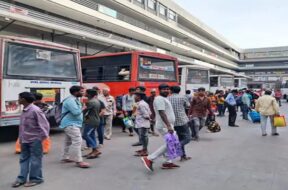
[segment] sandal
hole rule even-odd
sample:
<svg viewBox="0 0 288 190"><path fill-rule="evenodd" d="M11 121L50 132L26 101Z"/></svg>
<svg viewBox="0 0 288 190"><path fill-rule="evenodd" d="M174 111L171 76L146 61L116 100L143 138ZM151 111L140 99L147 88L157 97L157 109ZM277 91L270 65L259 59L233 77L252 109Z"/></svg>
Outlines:
<svg viewBox="0 0 288 190"><path fill-rule="evenodd" d="M20 187L21 186L25 184L24 182L19 182L17 181L13 183L12 186L14 188Z"/></svg>
<svg viewBox="0 0 288 190"><path fill-rule="evenodd" d="M28 182L24 184L24 187L31 187L41 184L41 182Z"/></svg>
<svg viewBox="0 0 288 190"><path fill-rule="evenodd" d="M90 164L85 162L77 162L76 165L76 167L83 168L90 168Z"/></svg>
<svg viewBox="0 0 288 190"><path fill-rule="evenodd" d="M61 162L64 163L72 163L76 161L69 159L68 159L62 159Z"/></svg>
<svg viewBox="0 0 288 190"><path fill-rule="evenodd" d="M102 152L96 152L98 153L93 153L87 156L86 159L93 159L98 158L101 153Z"/></svg>

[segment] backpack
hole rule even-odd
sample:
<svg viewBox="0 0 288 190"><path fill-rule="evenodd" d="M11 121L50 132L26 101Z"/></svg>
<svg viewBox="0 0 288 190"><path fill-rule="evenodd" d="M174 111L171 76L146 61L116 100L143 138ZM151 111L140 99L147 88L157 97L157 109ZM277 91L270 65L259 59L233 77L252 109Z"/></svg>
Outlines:
<svg viewBox="0 0 288 190"><path fill-rule="evenodd" d="M122 110L123 102L122 103L123 96L117 96L115 100L116 104L116 108L119 112L120 111ZM128 98L127 95L126 98Z"/></svg>
<svg viewBox="0 0 288 190"><path fill-rule="evenodd" d="M242 96L238 96L236 99L236 105L239 106L243 105Z"/></svg>
<svg viewBox="0 0 288 190"><path fill-rule="evenodd" d="M50 109L45 112L45 115L51 127L56 127L60 126L61 122L61 121L69 112L66 113L62 115L62 110L63 104L66 99L64 99L61 103L54 106Z"/></svg>

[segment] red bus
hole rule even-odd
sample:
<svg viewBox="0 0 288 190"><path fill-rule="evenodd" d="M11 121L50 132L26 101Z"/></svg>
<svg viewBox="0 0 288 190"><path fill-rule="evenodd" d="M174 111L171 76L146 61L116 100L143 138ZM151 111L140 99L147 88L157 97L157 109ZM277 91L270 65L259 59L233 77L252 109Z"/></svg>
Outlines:
<svg viewBox="0 0 288 190"><path fill-rule="evenodd" d="M126 52L105 54L93 56L87 56L81 58L83 81L86 88L90 88L96 86L101 89L106 87L110 88L111 95L115 97L127 94L130 87L145 86L147 95L152 88L156 88L162 83L166 83L170 85L178 85L178 62L176 58L167 55L151 52L131 51L133 52Z"/></svg>

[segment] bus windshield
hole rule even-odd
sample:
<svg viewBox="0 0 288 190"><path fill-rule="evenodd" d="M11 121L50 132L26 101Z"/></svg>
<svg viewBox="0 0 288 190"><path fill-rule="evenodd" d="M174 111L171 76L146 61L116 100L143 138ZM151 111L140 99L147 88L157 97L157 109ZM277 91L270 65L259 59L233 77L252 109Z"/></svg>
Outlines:
<svg viewBox="0 0 288 190"><path fill-rule="evenodd" d="M208 71L206 70L192 69L188 69L187 82L187 84L205 84L209 83L209 78Z"/></svg>
<svg viewBox="0 0 288 190"><path fill-rule="evenodd" d="M5 49L5 77L8 78L31 79L40 78L58 79L65 80L77 79L77 64L76 53L46 48L29 45L14 43L7 43Z"/></svg>
<svg viewBox="0 0 288 190"><path fill-rule="evenodd" d="M138 77L140 81L151 80L156 81L154 80L161 81L177 81L176 78L175 65L175 61L171 60L143 56L139 56L139 66Z"/></svg>

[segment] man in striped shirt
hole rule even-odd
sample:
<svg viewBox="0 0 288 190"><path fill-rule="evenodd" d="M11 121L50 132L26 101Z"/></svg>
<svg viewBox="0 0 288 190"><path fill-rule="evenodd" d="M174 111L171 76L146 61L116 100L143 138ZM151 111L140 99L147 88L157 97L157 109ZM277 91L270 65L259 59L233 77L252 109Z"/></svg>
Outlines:
<svg viewBox="0 0 288 190"><path fill-rule="evenodd" d="M181 143L183 154L181 158L181 161L185 161L191 159L191 157L187 157L186 155L184 146L190 142L191 138L190 130L188 124L189 120L186 114L186 109L190 107L190 103L186 97L179 94L181 90L182 89L178 86L173 86L172 85L171 90L172 95L168 97L168 99L171 103L175 116L175 124L174 128L179 138L180 143Z"/></svg>

